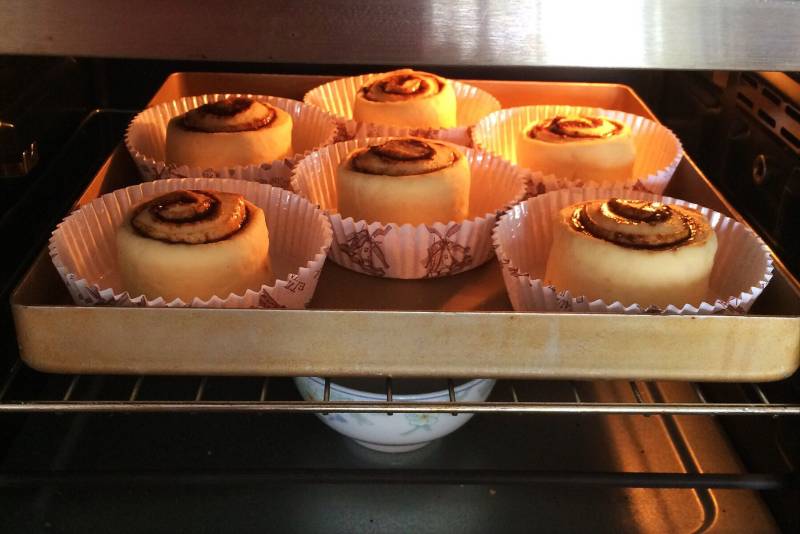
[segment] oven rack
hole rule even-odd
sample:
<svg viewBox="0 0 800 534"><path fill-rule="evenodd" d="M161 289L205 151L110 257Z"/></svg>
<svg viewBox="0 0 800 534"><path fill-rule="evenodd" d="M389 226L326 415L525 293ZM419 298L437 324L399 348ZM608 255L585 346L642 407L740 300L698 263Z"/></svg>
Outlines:
<svg viewBox="0 0 800 534"><path fill-rule="evenodd" d="M665 402L661 383L640 381L617 381L635 402L593 402L584 393L596 383L591 381L498 380L488 403L471 403L455 401L455 380L442 378L442 386L451 392L449 402L406 403L393 401L393 379L385 379L385 402L343 402L330 400L331 378L325 380L324 397L320 402L302 401L287 377L235 377L96 375L58 375L36 372L17 359L0 383L0 413L52 414L133 413L321 413L354 412L407 413L412 412L518 414L617 415L664 416L670 438L686 470L673 472L511 469L429 469L341 468L317 469L289 468L249 469L245 472L193 471L5 471L0 474L0 487L30 488L46 484L61 487L112 486L122 480L127 484L176 483L186 484L263 483L383 484L538 485L558 485L633 488L686 489L703 493L715 489L764 490L783 491L800 483L790 465L764 472L702 472L688 452L690 448L672 415L754 415L767 416L800 415L800 405L772 402L765 391L770 385L731 384L749 402L712 402L704 390L713 384L681 383L695 401L683 403ZM219 399L215 383L227 384L229 392L249 389L250 396L241 400ZM522 394L545 387L547 398L532 400ZM159 397L159 393L172 397L168 400Z"/></svg>
<svg viewBox="0 0 800 534"><path fill-rule="evenodd" d="M627 381L635 402L599 402L586 400L581 392L582 385L589 381L559 380L560 393L548 399L525 400L518 392L518 383L535 381L499 380L488 402L463 402L456 399L454 379L442 378L442 388L449 391L449 400L444 402L401 402L393 400L393 379L385 378L384 401L330 401L331 378L325 378L324 397L318 401L305 401L292 394L272 395L271 381L286 379L271 377L255 378L235 377L182 377L114 375L53 375L36 372L17 359L0 384L0 412L66 412L101 413L120 412L145 413L168 412L254 412L338 413L353 412L376 413L495 413L627 415L680 415L773 416L800 415L800 404L771 401L763 387L755 383L735 384L747 402L715 402L707 398L702 383L690 383L694 399L690 402L662 402L653 382ZM240 396L208 398L209 381L227 381L229 385L244 381L250 382L252 395L244 399ZM143 394L146 385L157 380L162 392L169 391L165 396ZM87 390L82 394L78 394L79 389Z"/></svg>

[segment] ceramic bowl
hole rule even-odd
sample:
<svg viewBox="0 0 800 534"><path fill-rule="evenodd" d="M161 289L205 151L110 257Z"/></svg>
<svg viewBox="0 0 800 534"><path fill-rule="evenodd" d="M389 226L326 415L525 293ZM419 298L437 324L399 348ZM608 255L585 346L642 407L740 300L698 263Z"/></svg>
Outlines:
<svg viewBox="0 0 800 534"><path fill-rule="evenodd" d="M462 413L455 415L448 413L395 413L391 415L384 413L329 413L316 415L330 428L354 440L362 446L381 452L407 452L421 448L433 441L451 433L465 424L474 414ZM393 402L449 402L449 391L445 389L434 390L444 385L444 380L424 379L394 379L393 384ZM338 383L330 382L330 401L386 401L384 379L343 379ZM457 385L454 389L457 401L479 402L486 401L496 382L492 379L476 379ZM324 379L317 377L298 377L293 380L304 400L322 401L324 393Z"/></svg>

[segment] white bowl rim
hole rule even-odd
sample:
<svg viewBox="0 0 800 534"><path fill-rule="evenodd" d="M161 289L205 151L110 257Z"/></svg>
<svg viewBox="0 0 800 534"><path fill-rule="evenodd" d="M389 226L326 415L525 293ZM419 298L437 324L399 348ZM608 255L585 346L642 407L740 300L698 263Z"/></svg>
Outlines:
<svg viewBox="0 0 800 534"><path fill-rule="evenodd" d="M338 384L331 380L330 385L331 390L335 390L341 393L354 397L371 400L386 400L386 394L373 393L357 390ZM393 395L393 400L397 401L410 400L428 400L435 397L444 396L449 398L449 389L440 390L428 393L416 394L403 394ZM469 381L454 388L454 393L462 393L482 383L496 380L489 378L477 378ZM325 379L321 377L296 377L295 380L308 380L324 388ZM382 378L380 377L362 377L365 378ZM431 377L422 377L422 379Z"/></svg>

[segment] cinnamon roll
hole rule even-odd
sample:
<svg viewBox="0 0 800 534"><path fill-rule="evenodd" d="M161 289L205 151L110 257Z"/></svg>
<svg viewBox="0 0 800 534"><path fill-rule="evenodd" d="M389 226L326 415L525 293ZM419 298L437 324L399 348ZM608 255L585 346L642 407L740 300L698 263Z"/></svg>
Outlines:
<svg viewBox="0 0 800 534"><path fill-rule="evenodd" d="M180 190L156 197L140 204L131 211L116 234L117 253L123 288L134 298L143 294L149 299L162 297L168 302L178 298L188 303L196 297L206 300L215 295L224 299L232 293L242 294L248 289L258 290L271 276L268 253L269 239L263 211L239 195L214 191Z"/></svg>
<svg viewBox="0 0 800 534"><path fill-rule="evenodd" d="M243 97L232 97L201 106L171 119L168 123L166 137L166 161L171 164L218 168L227 166L248 165L270 162L292 155L292 118L287 112L263 102Z"/></svg>
<svg viewBox="0 0 800 534"><path fill-rule="evenodd" d="M560 290L569 290L573 297L584 295L592 300L602 299L607 303L618 301L626 305L634 304L665 306L669 304L698 304L709 297L709 280L717 248L716 234L705 217L697 211L684 207L640 200L612 199L606 201L598 200L579 203L562 209L557 213L551 249L546 268L545 281Z"/></svg>
<svg viewBox="0 0 800 534"><path fill-rule="evenodd" d="M623 183L632 181L635 150L630 127L626 124L606 118L581 115L577 116L558 116L530 123L517 135L517 160L520 165L549 174L568 179L609 183Z"/></svg>
<svg viewBox="0 0 800 534"><path fill-rule="evenodd" d="M358 121L395 126L415 128L451 128L456 126L456 97L451 81L432 74L408 69L402 69L375 76L356 93L353 109L353 118Z"/></svg>
<svg viewBox="0 0 800 534"><path fill-rule="evenodd" d="M456 146L449 143L409 137L392 139L374 146L356 149L347 156L337 170L336 183L338 198L338 210L343 217L352 217L356 220L391 222L399 224L428 224L461 220L467 217L469 204L470 170L465 157Z"/></svg>

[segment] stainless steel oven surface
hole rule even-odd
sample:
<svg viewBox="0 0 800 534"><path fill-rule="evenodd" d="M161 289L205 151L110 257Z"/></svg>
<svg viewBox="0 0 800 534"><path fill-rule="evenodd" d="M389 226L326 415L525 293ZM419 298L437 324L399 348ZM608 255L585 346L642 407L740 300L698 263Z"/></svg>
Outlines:
<svg viewBox="0 0 800 534"><path fill-rule="evenodd" d="M792 532L800 531L800 379L796 373L800 277L800 74L800 6L792 2L708 2L637 0L622 8L583 2L356 2L257 2L154 5L148 2L11 2L0 12L0 230L5 238L0 263L2 306L0 372L0 528L1 532ZM489 349L466 365L439 347L411 349L403 338L383 367L364 352L316 359L294 356L265 373L252 370L270 339L207 333L209 340L226 340L219 360L250 346L249 357L203 371L184 361L155 368L133 351L120 362L118 353L92 347L78 336L99 327L119 329L141 353L154 345L129 314L122 325L96 318L150 311L75 307L45 252L50 233L74 206L140 179L123 143L127 125L148 104L206 92L263 92L296 99L323 81L410 65L490 89L505 108L556 99L648 114L676 133L686 154L666 194L709 206L754 228L773 254L776 275L747 318L711 317L705 333L687 321L667 327L655 316L648 337L672 336L671 347L653 348L650 354L680 354L694 374L667 376L657 361L646 370L601 374L594 363L560 376L535 361L544 354L530 348L528 364L514 368L507 352ZM447 282L422 299L418 285L365 280L327 261L312 306L320 330L335 311L365 313L360 350L391 352L378 313L441 318L443 343L452 339L451 317L468 320L476 339L495 339L499 313L528 326L560 320L558 314L513 314L494 263ZM562 351L591 346L601 323L647 340L649 331L613 315L611 323L583 322L541 334ZM409 452L378 452L347 436L401 425ZM199 324L181 310L165 310L159 336L172 330L176 339ZM465 396L473 368L488 371L497 381L485 401ZM279 329L284 310L246 310L253 319ZM160 345L162 363L185 357L186 351L166 341ZM408 375L426 375L424 388L441 394L410 402L419 382ZM788 372L757 375L780 351ZM408 372L402 353L426 362L422 372ZM440 438L435 429L470 417L464 426ZM34 330L20 327L21 311L36 319ZM293 380L325 368L317 382ZM530 82L559 82L553 94ZM362 284L363 292L344 295L347 284ZM645 342L633 357L648 361ZM753 362L748 376L740 362Z"/></svg>

